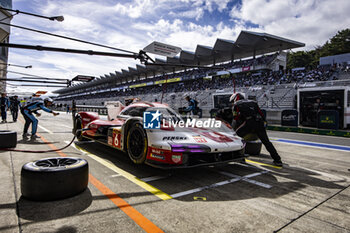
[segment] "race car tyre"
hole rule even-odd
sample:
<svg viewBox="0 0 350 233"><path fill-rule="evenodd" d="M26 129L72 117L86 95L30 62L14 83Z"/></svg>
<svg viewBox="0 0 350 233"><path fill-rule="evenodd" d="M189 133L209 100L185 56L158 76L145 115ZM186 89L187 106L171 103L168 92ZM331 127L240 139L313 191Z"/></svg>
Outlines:
<svg viewBox="0 0 350 233"><path fill-rule="evenodd" d="M250 134L247 134L242 138L246 141L254 141L259 139L257 135L253 133L248 133Z"/></svg>
<svg viewBox="0 0 350 233"><path fill-rule="evenodd" d="M136 123L131 126L131 127L127 134L127 151L128 155L132 161L136 164L140 164L144 163L145 160L147 155L148 143L146 132L144 130L141 124L137 123Z"/></svg>
<svg viewBox="0 0 350 233"><path fill-rule="evenodd" d="M262 142L259 140L255 140L257 141L246 141L245 153L249 155L259 155L261 151L262 146Z"/></svg>
<svg viewBox="0 0 350 233"><path fill-rule="evenodd" d="M81 119L77 118L79 119L76 119L75 126L75 135L78 141L86 141L90 140L82 136L82 131L81 131L83 127L82 128L82 123Z"/></svg>
<svg viewBox="0 0 350 233"><path fill-rule="evenodd" d="M67 198L78 194L82 192L87 188L88 182L88 176L89 172L88 163L86 160L80 158L66 157L53 157L51 158L47 158L32 162L27 163L22 166L21 175L21 192L23 197L35 201L52 201Z"/></svg>
<svg viewBox="0 0 350 233"><path fill-rule="evenodd" d="M1 130L0 133L0 148L15 148L17 144L17 132L6 130Z"/></svg>

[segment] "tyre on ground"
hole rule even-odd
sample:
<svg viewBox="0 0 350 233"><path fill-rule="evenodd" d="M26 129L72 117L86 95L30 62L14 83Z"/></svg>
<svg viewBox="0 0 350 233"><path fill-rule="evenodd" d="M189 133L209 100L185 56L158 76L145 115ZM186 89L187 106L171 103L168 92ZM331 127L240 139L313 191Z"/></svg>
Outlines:
<svg viewBox="0 0 350 233"><path fill-rule="evenodd" d="M88 163L86 160L80 158L70 157L54 157L50 158L46 158L24 164L21 171L21 190L22 196L30 200L39 201L50 201L62 199L74 196L82 192L87 188L89 172Z"/></svg>
<svg viewBox="0 0 350 233"><path fill-rule="evenodd" d="M15 148L17 144L17 132L6 130L0 130L0 148Z"/></svg>

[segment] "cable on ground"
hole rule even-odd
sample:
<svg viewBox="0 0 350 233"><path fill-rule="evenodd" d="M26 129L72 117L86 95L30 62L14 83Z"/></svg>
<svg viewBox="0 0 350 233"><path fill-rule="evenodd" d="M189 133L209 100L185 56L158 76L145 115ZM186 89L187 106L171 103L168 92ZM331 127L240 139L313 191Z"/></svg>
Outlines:
<svg viewBox="0 0 350 233"><path fill-rule="evenodd" d="M9 148L0 148L0 150L5 151L23 152L28 153L44 153L60 151L65 149L71 145L74 141L76 137L77 136L74 136L70 143L63 147L58 149L49 150L41 151L29 150L25 150Z"/></svg>

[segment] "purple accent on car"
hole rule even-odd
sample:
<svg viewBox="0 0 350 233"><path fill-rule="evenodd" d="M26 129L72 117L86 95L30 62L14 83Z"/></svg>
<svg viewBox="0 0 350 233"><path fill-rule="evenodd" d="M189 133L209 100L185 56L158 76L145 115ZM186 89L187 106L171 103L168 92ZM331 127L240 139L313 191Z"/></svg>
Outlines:
<svg viewBox="0 0 350 233"><path fill-rule="evenodd" d="M198 145L189 145L186 147L191 148L200 148L202 146Z"/></svg>
<svg viewBox="0 0 350 233"><path fill-rule="evenodd" d="M195 153L200 153L204 152L204 150L200 150L196 149L198 150L193 149L189 151Z"/></svg>
<svg viewBox="0 0 350 233"><path fill-rule="evenodd" d="M174 149L171 151L176 152L185 152L187 150L183 149Z"/></svg>

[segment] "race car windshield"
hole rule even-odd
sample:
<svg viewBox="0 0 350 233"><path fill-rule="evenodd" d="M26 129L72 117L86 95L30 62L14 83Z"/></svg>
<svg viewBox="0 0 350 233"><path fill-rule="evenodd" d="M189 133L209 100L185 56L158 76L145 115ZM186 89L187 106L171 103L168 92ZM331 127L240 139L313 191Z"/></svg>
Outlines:
<svg viewBox="0 0 350 233"><path fill-rule="evenodd" d="M161 120L165 120L175 122L181 121L183 120L176 112L169 108L157 108L151 107L153 108L148 108L147 111L159 111L160 114L161 112Z"/></svg>
<svg viewBox="0 0 350 233"><path fill-rule="evenodd" d="M126 115L130 116L143 117L143 113L145 112L148 107L129 107L131 108L126 108L125 110L120 113L120 115Z"/></svg>

